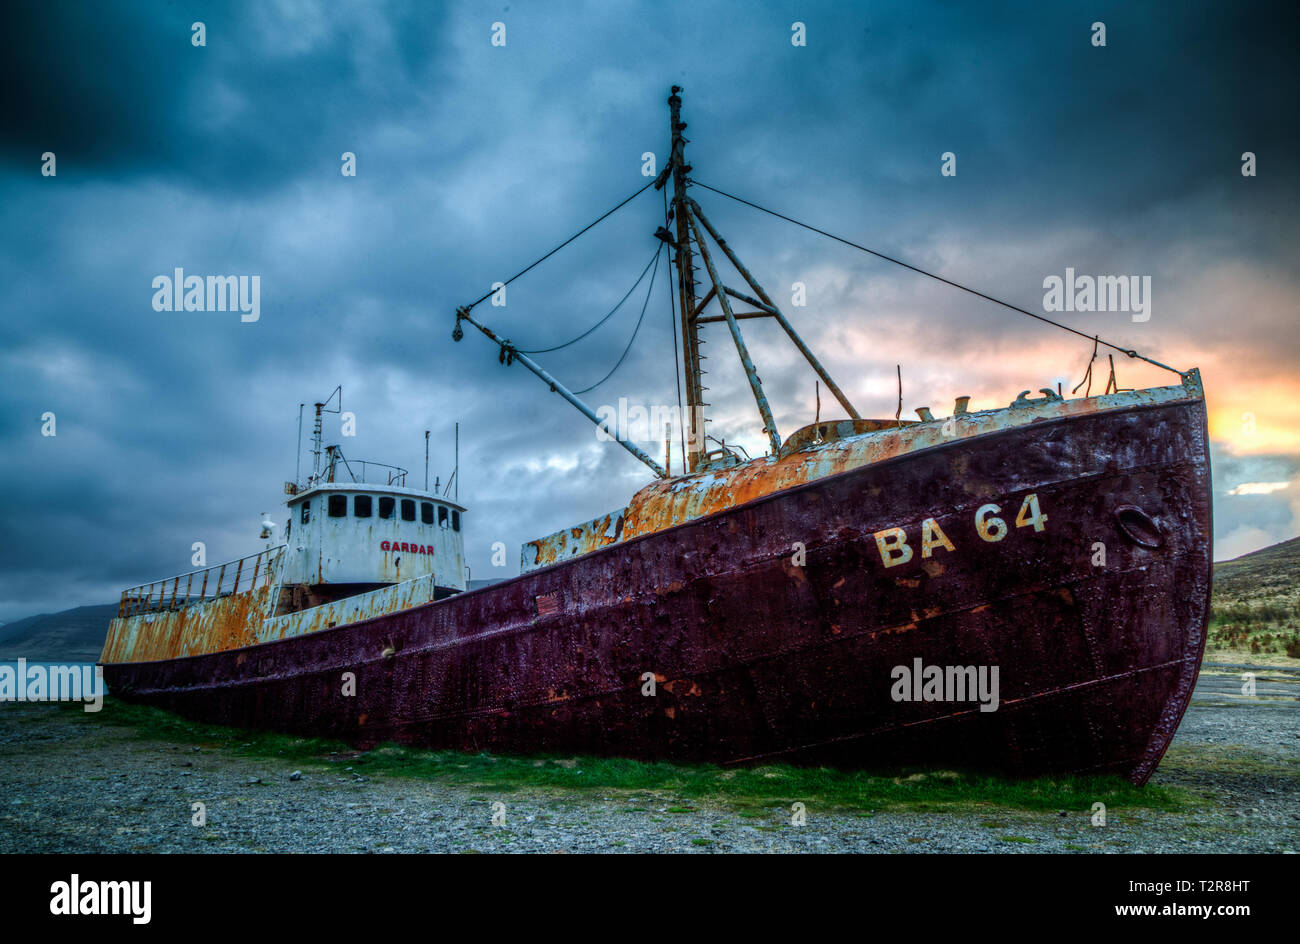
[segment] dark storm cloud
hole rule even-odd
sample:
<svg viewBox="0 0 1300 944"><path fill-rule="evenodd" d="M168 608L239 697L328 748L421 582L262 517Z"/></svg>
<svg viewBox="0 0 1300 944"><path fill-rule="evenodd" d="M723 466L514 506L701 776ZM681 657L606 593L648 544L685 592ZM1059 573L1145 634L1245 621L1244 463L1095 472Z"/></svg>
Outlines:
<svg viewBox="0 0 1300 944"><path fill-rule="evenodd" d="M0 77L16 108L7 124L1 152L8 163L29 166L32 152L55 151L69 172L117 180L152 174L208 189L233 188L245 193L288 184L314 162L333 165L334 156L321 147L345 127L351 132L392 119L411 106L410 88L439 82L436 53L442 41L442 5L413 2L377 4L353 11L334 4L120 3L9 4L5 51ZM204 23L207 45L193 47L191 25Z"/></svg>
<svg viewBox="0 0 1300 944"><path fill-rule="evenodd" d="M423 429L433 430L432 478L450 473L453 423L461 422L461 499L469 505L468 549L475 576L488 576L491 543L504 542L513 569L519 542L622 505L644 479L639 466L518 367L504 368L481 336L450 343L451 313L638 188L643 151L665 158L667 86L683 84L697 177L1036 308L1043 276L1071 263L1083 271L1156 273L1164 306L1149 326L1096 318L1087 327L1197 359L1212 349L1240 375L1256 355L1280 378L1295 366L1298 333L1286 331L1296 250L1295 18L1265 4L1020 4L983 12L964 4L571 4L566 6L288 3L8 4L0 69L10 102L0 136L0 277L6 296L1 327L0 619L111 598L120 586L187 569L192 542L205 541L211 562L250 551L260 511L280 517L281 482L294 476L298 408L342 384L359 431L347 454L401 463L423 478ZM805 280L815 301L791 317L866 409L893 412L893 363L904 359L910 397L942 407L985 371L1008 396L1082 366L1088 353L1012 316L696 189L712 218L773 290ZM509 306L479 311L522 347L547 347L581 332L621 298L653 251L662 197L651 193L509 288ZM671 325L662 274L632 356L589 402L675 403ZM250 325L227 313L153 312L151 279L181 266L189 274L258 274L262 319ZM784 432L807 420L811 376L778 337L746 327ZM601 378L626 346L643 299L638 291L612 321L581 344L540 358L577 388ZM753 404L720 334L710 337L718 433L753 444ZM1230 497L1220 481L1220 514L1262 532L1291 526L1286 496ZM1243 280L1259 293L1230 318L1214 307ZM1246 182L1238 172L1242 150L1258 152L1262 176ZM940 153L958 153L958 177L939 177ZM1104 50L1087 42L1093 20L1108 24ZM58 177L40 177L40 155L57 153ZM807 24L808 47L790 46L792 21ZM58 415L58 437L39 436L44 411ZM342 152L357 154L358 177L339 175ZM1050 377L1022 373L1035 357L1052 364ZM488 43L496 20L507 23L507 47ZM207 46L191 46L191 22L206 23ZM1246 457L1228 475L1258 472Z"/></svg>

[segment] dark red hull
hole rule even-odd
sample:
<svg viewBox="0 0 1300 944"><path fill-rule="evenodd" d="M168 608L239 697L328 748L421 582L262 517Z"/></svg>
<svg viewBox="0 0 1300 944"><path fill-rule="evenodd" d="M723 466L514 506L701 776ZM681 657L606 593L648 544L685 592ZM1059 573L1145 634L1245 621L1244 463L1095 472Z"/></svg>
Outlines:
<svg viewBox="0 0 1300 944"><path fill-rule="evenodd" d="M1191 695L1203 650L1211 579L1209 461L1203 401L1196 399L1038 422L920 451L815 481L473 592L370 621L240 650L159 662L104 665L112 693L212 722L337 737L365 745L391 740L442 748L516 753L555 752L732 762L762 760L872 767L914 763L989 768L1016 773L1112 771L1145 783L1171 740ZM918 658L928 665L999 666L1000 706L985 713L972 703L894 700L892 670ZM909 562L886 569L873 532L902 526L915 553ZM976 534L976 510L998 502L1009 533L994 544ZM934 517L954 547L921 558L921 521ZM1048 519L1042 532L1012 522L1030 492ZM1127 534L1116 514L1124 505L1140 509L1157 527L1128 511ZM645 672L659 679L653 697L643 694ZM355 696L343 695L346 672L356 673ZM797 542L807 547L804 566L793 564Z"/></svg>

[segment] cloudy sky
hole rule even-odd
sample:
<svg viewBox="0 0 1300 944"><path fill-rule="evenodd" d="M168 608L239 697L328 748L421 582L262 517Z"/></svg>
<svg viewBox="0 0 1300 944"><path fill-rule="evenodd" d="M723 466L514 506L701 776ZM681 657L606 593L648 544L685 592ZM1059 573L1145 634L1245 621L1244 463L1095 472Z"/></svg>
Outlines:
<svg viewBox="0 0 1300 944"><path fill-rule="evenodd" d="M481 335L452 343L453 313L643 185L643 153L667 157L667 90L682 84L695 177L1039 312L1045 276L1066 272L1151 276L1151 319L1113 312L1065 314L1073 325L1205 376L1214 445L1217 558L1234 556L1300 533L1300 313L1295 14L1254 2L996 4L885 2L490 4L283 2L27 3L5 5L0 70L8 101L0 131L0 486L0 620L113 599L122 587L189 569L191 543L205 541L210 563L254 551L261 512L282 518L283 482L294 477L298 411L343 384L343 408L357 414L355 438L325 430L351 456L401 464L423 479L423 430L432 429L432 475L447 479L458 421L469 562L476 577L514 574L520 542L622 506L648 474L520 366L504 367ZM896 364L902 364L906 404L949 412L955 395L972 395L975 409L1006 405L1021 390L1079 382L1092 349L1088 343L696 189L694 195L778 301L803 281L808 305L786 311L864 415L893 416ZM663 203L652 191L509 288L506 306L475 311L523 348L550 347L587 329L629 289L653 252ZM588 403L675 404L671 323L662 269L631 356ZM189 274L259 276L260 320L244 324L237 313L154 311L152 280L179 267ZM812 419L813 376L772 324L744 324L783 436ZM717 434L763 452L761 426L725 333L713 327L709 380ZM644 298L639 294L584 342L538 359L575 389L599 381L625 349ZM1125 359L1117 367L1124 387L1168 384L1173 376ZM508 569L489 564L494 541L510 547ZM940 174L943 152L956 154L956 176ZM356 154L356 176L341 174L343 152ZM1245 151L1255 153L1257 175L1242 176ZM46 412L56 415L56 436L41 435ZM1106 46L1092 44L1096 21L1105 23ZM806 46L792 44L794 23L804 23Z"/></svg>

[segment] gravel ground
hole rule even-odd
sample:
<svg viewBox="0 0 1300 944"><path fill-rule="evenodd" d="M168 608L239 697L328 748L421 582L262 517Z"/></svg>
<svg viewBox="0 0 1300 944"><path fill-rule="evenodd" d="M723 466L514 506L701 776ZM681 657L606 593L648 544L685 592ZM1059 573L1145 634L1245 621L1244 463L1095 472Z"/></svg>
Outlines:
<svg viewBox="0 0 1300 944"><path fill-rule="evenodd" d="M370 779L332 765L304 766L297 779L288 761L239 757L187 744L140 740L124 726L82 723L50 705L0 704L0 852L828 852L1292 852L1300 847L1300 674L1261 669L1258 698L1241 698L1239 670L1207 667L1171 750L1152 782L1188 788L1214 800L1207 808L1184 813L1110 810L1106 827L1092 826L1088 809L1046 813L1009 810L931 813L883 811L872 814L808 808L806 825L793 826L789 809L775 806L762 818L745 817L721 802L685 801L667 792L603 793L530 788L497 796L479 787L387 777ZM194 801L206 804L206 826L191 825Z"/></svg>

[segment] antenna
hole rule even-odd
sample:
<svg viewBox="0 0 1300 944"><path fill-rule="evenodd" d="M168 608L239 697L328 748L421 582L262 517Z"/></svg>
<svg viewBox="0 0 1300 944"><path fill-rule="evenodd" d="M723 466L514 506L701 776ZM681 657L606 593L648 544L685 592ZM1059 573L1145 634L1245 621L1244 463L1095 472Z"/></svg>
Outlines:
<svg viewBox="0 0 1300 944"><path fill-rule="evenodd" d="M319 476L322 444L322 412L341 413L341 384L331 393L324 402L315 402L315 417L313 433L313 440L314 446L313 479ZM338 408L331 410L325 409L326 405L335 398L336 394L338 398Z"/></svg>
<svg viewBox="0 0 1300 944"><path fill-rule="evenodd" d="M323 403L318 402L314 404L315 408L315 415L313 431L313 480L319 475L320 465L322 430L322 411Z"/></svg>
<svg viewBox="0 0 1300 944"><path fill-rule="evenodd" d="M455 443L453 480L455 480L455 489L454 498L458 503L458 491L459 487L458 472L459 461L458 456L458 433L459 425L457 421L455 425Z"/></svg>
<svg viewBox="0 0 1300 944"><path fill-rule="evenodd" d="M424 490L428 491L429 452L429 441L430 431L426 430L424 433L425 443L425 463L424 486Z"/></svg>
<svg viewBox="0 0 1300 944"><path fill-rule="evenodd" d="M300 408L298 420L298 433L296 454L295 477L294 483L296 487L301 480L300 472L301 460L301 443L302 427L303 409L306 404L300 403Z"/></svg>

